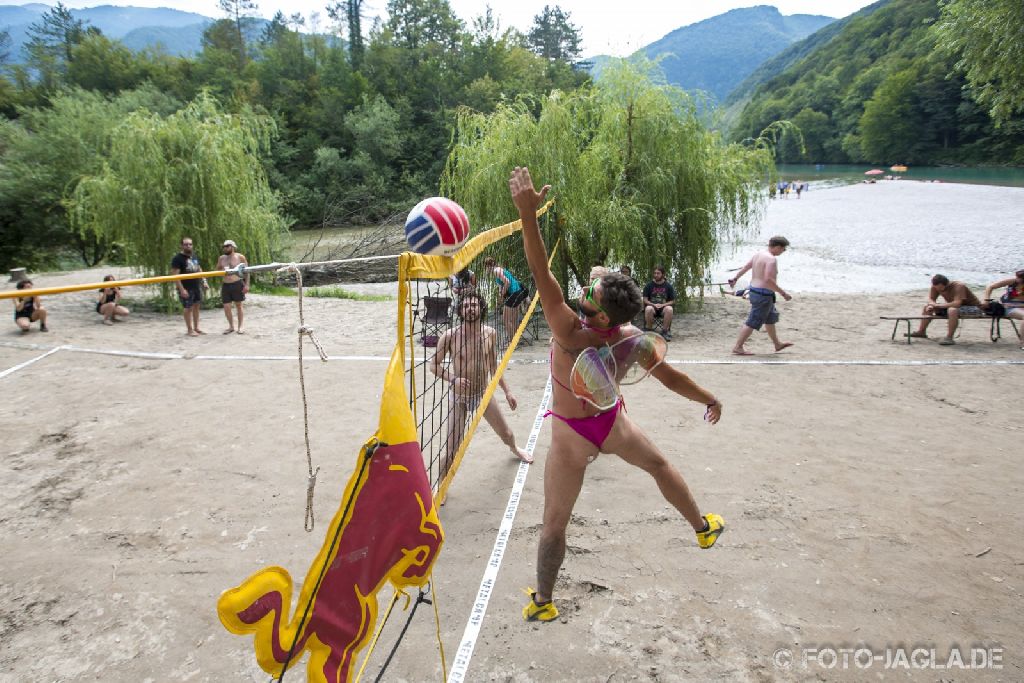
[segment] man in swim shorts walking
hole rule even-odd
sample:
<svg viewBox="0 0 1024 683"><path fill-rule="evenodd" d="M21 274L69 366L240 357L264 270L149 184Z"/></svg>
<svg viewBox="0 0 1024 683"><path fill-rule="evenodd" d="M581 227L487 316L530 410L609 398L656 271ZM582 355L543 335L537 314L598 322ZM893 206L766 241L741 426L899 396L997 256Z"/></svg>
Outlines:
<svg viewBox="0 0 1024 683"><path fill-rule="evenodd" d="M450 383L448 424L445 454L440 467L440 480L444 479L453 462L454 457L462 441L467 420L478 407L490 379L497 367L497 341L495 329L482 323L486 310L481 296L473 290L463 295L458 304L458 314L463 323L444 333L438 341L436 351L430 366L433 373ZM525 462L533 462L528 453L517 445L514 434L495 400L490 400L483 417L516 457ZM517 401L502 375L499 384L512 411L517 409ZM444 362L449 356L451 361L446 368Z"/></svg>
<svg viewBox="0 0 1024 683"><path fill-rule="evenodd" d="M769 240L767 249L754 255L728 282L732 287L747 271L751 271L751 282L748 288L751 309L747 319L742 326L732 352L736 355L748 356L753 354L745 349L744 345L754 331L759 329L763 326L778 352L794 344L780 341L776 332L775 325L780 318L775 306L776 294L781 295L787 302L793 298L777 284L778 269L777 258L789 247L789 241L783 236L773 236Z"/></svg>
<svg viewBox="0 0 1024 683"><path fill-rule="evenodd" d="M724 528L724 521L716 514L703 515L679 472L625 412L620 396L611 409L601 410L582 400L570 387L570 373L578 357L585 352L633 338L642 333L628 322L642 309L642 295L636 283L620 273L607 273L585 288L579 302L582 319L565 303L561 288L548 267L546 251L535 214L551 187L547 186L537 193L527 168L516 167L509 180L511 195L521 218L525 252L553 338L550 369L553 382L552 437L544 472L544 513L537 558L537 586L522 614L527 621L552 621L559 616L551 595L566 551L566 531L575 502L581 490L587 466L601 453L613 454L651 474L665 499L674 506L693 528L700 548L711 548ZM649 369L652 375L673 392L704 405L706 421L716 424L721 417L722 405L711 393L694 383L687 375L662 362Z"/></svg>

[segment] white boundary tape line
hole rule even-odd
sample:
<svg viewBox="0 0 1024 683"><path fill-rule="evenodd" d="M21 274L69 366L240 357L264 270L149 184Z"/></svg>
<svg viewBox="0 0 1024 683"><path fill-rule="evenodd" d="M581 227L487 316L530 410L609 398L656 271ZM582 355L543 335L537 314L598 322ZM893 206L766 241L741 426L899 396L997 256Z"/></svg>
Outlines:
<svg viewBox="0 0 1024 683"><path fill-rule="evenodd" d="M717 359L702 360L692 359L665 360L669 365L769 365L792 366L995 366L1024 365L1024 360L1002 359L952 360L948 359L902 360L828 360L794 360L772 359L757 360ZM234 355L211 355L183 353L166 353L95 349L70 345L51 347L44 345L0 341L0 347L38 350L42 349L63 350L75 352L150 359L173 360L262 361L297 361L297 355L264 355L256 356ZM390 362L391 356L359 355L344 355L340 356L329 356L329 360L344 361L369 361ZM546 358L511 358L510 364L523 365L548 364L550 360ZM417 356L414 360L418 363L428 358Z"/></svg>
<svg viewBox="0 0 1024 683"><path fill-rule="evenodd" d="M512 527L530 466L526 463L520 463L500 527L471 612L447 679L447 683L459 683L465 680L466 674L485 615L491 593L494 587L499 569L511 534ZM532 456L552 394L552 383L549 375L533 427L525 448Z"/></svg>
<svg viewBox="0 0 1024 683"><path fill-rule="evenodd" d="M59 351L63 350L64 347L58 346L36 357L0 372L0 380L16 372L21 369L47 357Z"/></svg>
<svg viewBox="0 0 1024 683"><path fill-rule="evenodd" d="M1024 364L1024 360L948 360L944 359L922 360L753 360L741 361L724 359L726 360L670 360L665 362L675 365L785 365L808 366L927 366L940 365L944 366L953 365L975 366L996 365L1019 365Z"/></svg>

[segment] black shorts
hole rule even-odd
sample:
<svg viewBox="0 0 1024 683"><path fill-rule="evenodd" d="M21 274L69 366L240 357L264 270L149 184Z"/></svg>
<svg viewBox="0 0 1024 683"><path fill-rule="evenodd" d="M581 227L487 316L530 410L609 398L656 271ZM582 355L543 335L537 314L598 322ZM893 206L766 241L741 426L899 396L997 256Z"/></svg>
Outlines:
<svg viewBox="0 0 1024 683"><path fill-rule="evenodd" d="M525 301L529 294L528 290L524 286L514 293L509 295L504 302L504 306L511 308L516 308Z"/></svg>
<svg viewBox="0 0 1024 683"><path fill-rule="evenodd" d="M184 308L190 308L193 306L201 304L202 300L202 288L190 289L186 288L188 295L187 297L182 297L179 291L179 299Z"/></svg>
<svg viewBox="0 0 1024 683"><path fill-rule="evenodd" d="M221 296L223 304L228 304L232 302L241 302L245 301L244 284L243 280L239 280L231 283L223 283L221 289Z"/></svg>

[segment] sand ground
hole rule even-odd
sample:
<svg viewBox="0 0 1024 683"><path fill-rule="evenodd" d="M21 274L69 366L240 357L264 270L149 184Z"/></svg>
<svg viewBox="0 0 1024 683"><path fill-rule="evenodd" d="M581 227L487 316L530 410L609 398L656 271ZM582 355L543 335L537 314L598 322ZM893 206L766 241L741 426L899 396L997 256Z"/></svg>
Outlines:
<svg viewBox="0 0 1024 683"><path fill-rule="evenodd" d="M703 508L724 515L728 529L714 549L704 552L646 474L608 456L591 466L570 530L569 549L556 593L563 618L540 626L521 621L522 587L531 585L542 504L542 474L551 432L545 424L467 678L473 681L1023 680L1024 676L1024 468L1020 467L1024 430L1012 414L1024 370L1018 365L763 365L761 360L836 361L1024 360L1013 338L990 343L986 324L969 322L955 347L890 342L891 325L877 316L919 309L923 293L862 296L813 295L784 304L780 332L797 346L775 356L764 334L753 337L751 363L728 355L747 304L734 298L716 298L676 322L670 360L724 363L680 366L725 403L723 421L715 428L702 423L703 408L669 394L652 379L626 390L630 413L681 470ZM251 639L230 635L217 621L217 596L263 566L279 564L301 583L352 469L359 446L374 431L385 363L379 360L307 362L313 462L321 468L315 500L317 531L303 532L306 468L295 361L148 359L62 350L1 379L0 470L6 494L0 503L0 681L266 681L253 656ZM49 298L52 332L20 335L11 323L0 334L0 372L57 346L197 355L294 355L298 312L293 298L251 296L246 336L222 336L223 315L204 311L205 338L185 338L180 318L145 312L111 328L100 324L89 293ZM518 468L489 428L480 428L441 515L448 539L434 571L444 648L449 664L462 636ZM331 355L388 355L397 303L306 299L306 315ZM1001 647L1002 668L974 671L856 669L803 664L802 648L860 647L882 654L887 647L935 647L942 661L952 647ZM432 610L419 610L383 680L442 680ZM511 423L525 442L546 383L546 363L514 363L506 375L521 401ZM375 677L406 617L398 612L389 622L366 671ZM37 287L98 278L95 271L36 278ZM547 349L540 345L515 352L517 361L545 360ZM780 647L794 654L793 667L778 667Z"/></svg>

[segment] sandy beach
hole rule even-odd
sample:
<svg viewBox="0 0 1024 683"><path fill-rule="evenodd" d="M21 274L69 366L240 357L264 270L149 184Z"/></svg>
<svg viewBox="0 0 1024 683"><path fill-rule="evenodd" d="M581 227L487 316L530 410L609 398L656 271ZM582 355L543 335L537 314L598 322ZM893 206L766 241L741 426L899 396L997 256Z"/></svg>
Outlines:
<svg viewBox="0 0 1024 683"><path fill-rule="evenodd" d="M533 575L550 426L544 425L466 681L946 680L1024 680L1024 470L1020 465L1023 428L1008 409L1020 392L1023 353L1007 323L1001 341L989 342L987 321L967 322L955 346L941 347L933 340L891 342L892 325L878 316L919 311L926 291L864 295L794 292L794 301L781 304L780 335L797 345L777 355L763 333L751 338L749 360L728 353L748 305L735 297L715 297L674 323L669 359L721 398L725 414L715 428L702 422L703 407L673 396L651 379L624 391L630 413L682 471L703 509L723 515L728 529L714 548L704 552L646 474L606 455L593 463L575 512L556 598L563 617L551 624L526 624L519 614ZM247 335L220 335L225 320L219 311L203 311L204 338L186 338L180 317L141 312L112 327L101 325L90 293L48 297L52 332L21 334L9 322L0 333L0 373L62 345L71 345L0 378L4 409L0 427L0 469L6 492L0 505L0 681L266 681L253 656L252 640L228 634L216 617L219 594L268 564L284 566L301 583L338 503L361 444L375 429L386 358L394 341L395 303L306 298L306 318L332 356L369 356L321 363L306 346L313 465L321 468L314 502L317 530L304 533L306 469L297 361L225 358L296 354L297 299L255 295L248 304ZM441 513L447 541L433 572L442 643L449 668L469 617L519 465L485 425L478 432ZM877 653L931 647L942 664L952 648L998 653L1000 669L885 668L884 658L865 668L817 658L820 651L865 648ZM432 607L421 605L382 681L443 681ZM521 404L510 420L521 442L530 434L548 375L545 345L518 350L506 376ZM395 610L365 672L375 678L405 623L406 612ZM101 279L106 269L35 277L39 287ZM110 351L171 355L171 359L114 354ZM285 680L304 680L304 663ZM393 285L372 285L366 291L387 293Z"/></svg>

